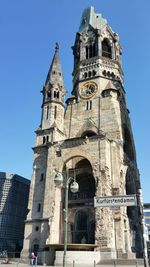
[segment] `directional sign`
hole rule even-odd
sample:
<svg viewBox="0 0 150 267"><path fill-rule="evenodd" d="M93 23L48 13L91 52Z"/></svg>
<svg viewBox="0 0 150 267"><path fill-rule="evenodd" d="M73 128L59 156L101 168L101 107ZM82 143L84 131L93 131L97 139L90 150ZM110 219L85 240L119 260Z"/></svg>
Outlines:
<svg viewBox="0 0 150 267"><path fill-rule="evenodd" d="M120 195L116 196L117 195L113 196L97 197L94 198L94 207L105 207L122 206L135 206L137 205L136 196L137 195L126 195L122 196Z"/></svg>

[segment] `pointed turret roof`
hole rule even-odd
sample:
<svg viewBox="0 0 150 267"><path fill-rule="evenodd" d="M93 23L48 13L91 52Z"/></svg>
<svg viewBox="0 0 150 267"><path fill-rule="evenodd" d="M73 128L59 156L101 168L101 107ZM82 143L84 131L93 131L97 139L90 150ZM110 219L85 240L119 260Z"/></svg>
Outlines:
<svg viewBox="0 0 150 267"><path fill-rule="evenodd" d="M65 86L64 85L63 77L62 72L62 70L59 57L59 47L58 43L56 43L54 56L48 73L45 84L46 85L49 81L52 85L57 83L57 84Z"/></svg>
<svg viewBox="0 0 150 267"><path fill-rule="evenodd" d="M87 8L83 11L81 19L81 21L79 29L79 33L80 32L86 31L90 24L94 29L100 29L100 30L107 24L107 20L103 18L101 14L95 13L94 9L95 8L91 6Z"/></svg>

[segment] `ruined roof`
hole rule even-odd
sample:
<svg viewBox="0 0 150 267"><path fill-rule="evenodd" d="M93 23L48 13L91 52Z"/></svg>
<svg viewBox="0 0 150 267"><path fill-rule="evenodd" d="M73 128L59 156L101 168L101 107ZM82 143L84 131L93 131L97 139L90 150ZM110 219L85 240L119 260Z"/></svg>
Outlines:
<svg viewBox="0 0 150 267"><path fill-rule="evenodd" d="M95 13L94 9L95 8L91 6L87 8L83 11L83 13L82 14L80 26L79 28L79 32L82 32L87 30L90 24L94 29L100 29L100 30L107 24L107 20L103 18L101 14L97 13Z"/></svg>

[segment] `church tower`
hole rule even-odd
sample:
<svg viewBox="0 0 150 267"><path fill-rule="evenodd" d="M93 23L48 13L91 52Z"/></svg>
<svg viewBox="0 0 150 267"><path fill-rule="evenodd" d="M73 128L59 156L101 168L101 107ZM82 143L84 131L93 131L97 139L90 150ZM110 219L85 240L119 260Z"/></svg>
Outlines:
<svg viewBox="0 0 150 267"><path fill-rule="evenodd" d="M54 179L55 175L59 172L64 174L68 173L79 185L79 191L73 194L69 187L68 200L68 250L74 250L74 256L76 250L89 250L91 256L97 263L106 259L124 258L129 259L143 256L143 245L141 221L141 207L139 195L140 185L139 172L137 166L135 148L128 110L126 104L122 65L121 61L122 51L118 34L113 31L101 14L95 13L94 8L90 7L83 11L79 30L76 35L73 51L74 58L73 77L73 87L71 95L66 101L66 108L64 112L64 101L65 91L58 51L58 44L56 45L55 54L42 91L43 95L42 114L41 124L37 131L36 143L34 149L34 161L29 203L29 212L26 222L24 246L22 255L33 250L39 251L39 260L44 263L43 255L49 255L47 262L53 264L53 257L55 253L55 265L59 264L59 257L63 249L64 227L63 211L64 207L64 189L56 186ZM107 197L132 195L136 195L138 206L94 207L94 197Z"/></svg>

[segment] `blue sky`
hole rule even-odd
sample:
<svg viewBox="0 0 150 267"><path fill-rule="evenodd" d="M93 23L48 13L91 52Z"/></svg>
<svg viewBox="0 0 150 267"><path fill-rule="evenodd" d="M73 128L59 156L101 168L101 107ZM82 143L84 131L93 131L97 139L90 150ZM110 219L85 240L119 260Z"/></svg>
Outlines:
<svg viewBox="0 0 150 267"><path fill-rule="evenodd" d="M1 0L0 5L0 97L0 120L1 124L0 137L0 171L4 171L19 174L30 179L32 173L33 153L31 147L34 147L35 137L34 130L39 126L40 122L42 97L40 91L45 81L49 66L53 56L56 40L60 45L60 55L65 83L68 93L72 90L72 79L73 59L71 47L73 45L83 9L91 5L94 6L96 12L101 13L107 20L113 30L119 34L123 50L123 68L125 77L125 85L127 104L129 110L136 147L138 165L141 176L141 180L145 202L150 202L149 192L150 188L150 159L149 155L150 147L150 125L149 121L150 107L150 91L149 84L150 70L149 66L150 58L150 51L149 47L150 41L150 0L75 0Z"/></svg>

